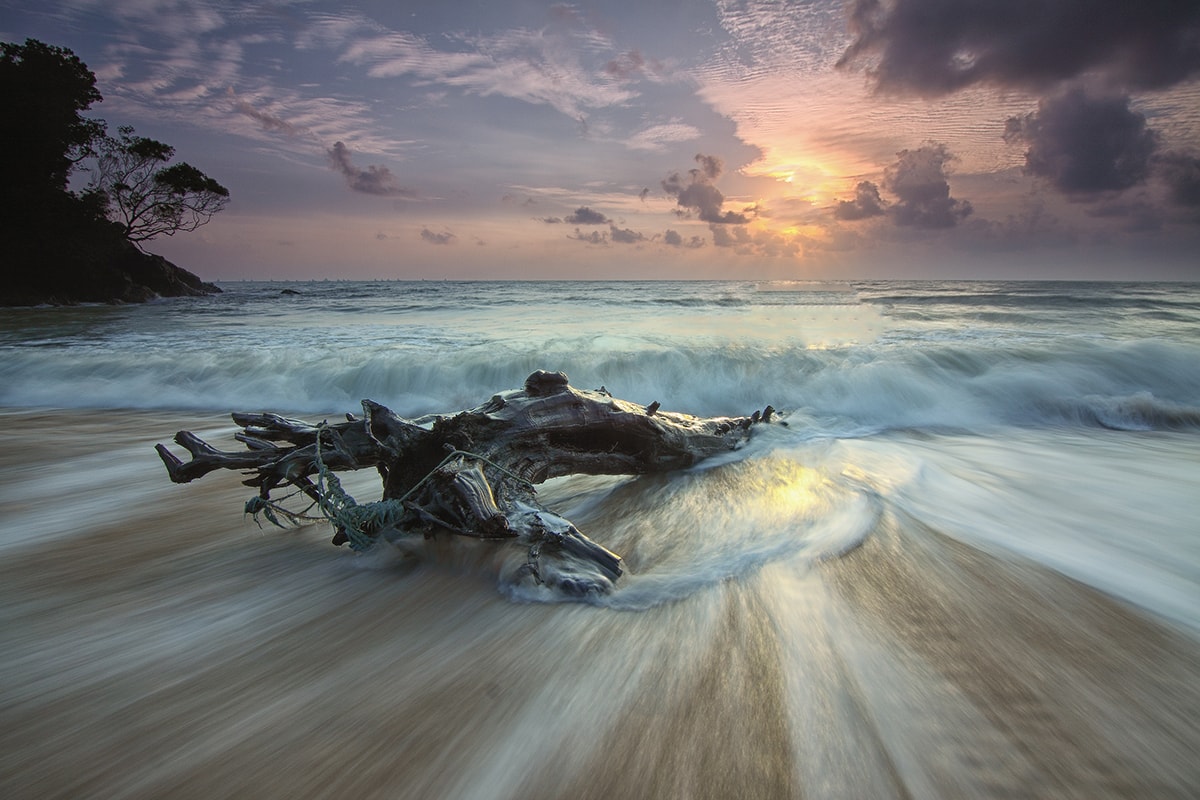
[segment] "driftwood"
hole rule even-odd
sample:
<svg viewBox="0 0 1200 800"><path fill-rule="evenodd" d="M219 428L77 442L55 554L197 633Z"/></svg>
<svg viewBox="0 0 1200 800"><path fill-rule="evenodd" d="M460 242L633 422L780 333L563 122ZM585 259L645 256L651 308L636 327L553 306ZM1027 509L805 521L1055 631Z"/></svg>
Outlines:
<svg viewBox="0 0 1200 800"><path fill-rule="evenodd" d="M334 543L362 548L416 534L429 538L444 533L511 542L527 549L527 561L508 579L545 584L573 596L607 592L622 573L621 558L583 535L571 522L538 504L533 487L551 478L573 474L634 475L678 470L742 445L755 425L772 421L772 407L747 417L703 418L663 411L657 402L645 407L613 398L603 387L595 392L572 388L564 374L539 371L529 376L523 389L499 393L482 406L454 415L407 421L370 399L362 402L364 416L335 424L315 425L270 414L233 413L233 420L244 429L235 436L248 447L245 452L222 452L184 430L174 440L192 455L185 463L160 443L156 448L174 482L186 483L217 469L245 470L259 493L246 507L275 521L278 513L291 515L272 499L272 491L304 493L335 526ZM341 490L333 472L374 467L383 481L383 500L359 505Z"/></svg>

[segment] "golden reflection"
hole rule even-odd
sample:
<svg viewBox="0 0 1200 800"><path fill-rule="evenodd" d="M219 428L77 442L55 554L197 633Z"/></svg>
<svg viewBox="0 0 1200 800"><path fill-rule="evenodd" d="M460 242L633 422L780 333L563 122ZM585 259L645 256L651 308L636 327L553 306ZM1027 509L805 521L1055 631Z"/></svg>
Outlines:
<svg viewBox="0 0 1200 800"><path fill-rule="evenodd" d="M826 505L825 491L828 487L828 481L821 472L813 468L805 466L791 459L781 457L765 460L760 467L764 470L764 488L762 499L772 511L789 515L805 514Z"/></svg>

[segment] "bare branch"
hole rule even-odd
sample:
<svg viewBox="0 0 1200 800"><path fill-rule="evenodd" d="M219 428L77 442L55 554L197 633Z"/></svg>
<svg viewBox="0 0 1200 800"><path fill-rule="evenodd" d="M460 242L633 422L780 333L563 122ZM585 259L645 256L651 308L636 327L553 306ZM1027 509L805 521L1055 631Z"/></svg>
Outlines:
<svg viewBox="0 0 1200 800"><path fill-rule="evenodd" d="M90 189L101 192L107 200L109 218L123 226L126 238L137 245L162 235L171 236L180 231L190 232L207 223L211 217L225 208L229 198L228 189L187 163L164 166L174 155L174 148L155 140L134 135L132 127L122 126L117 137L104 137L100 142Z"/></svg>

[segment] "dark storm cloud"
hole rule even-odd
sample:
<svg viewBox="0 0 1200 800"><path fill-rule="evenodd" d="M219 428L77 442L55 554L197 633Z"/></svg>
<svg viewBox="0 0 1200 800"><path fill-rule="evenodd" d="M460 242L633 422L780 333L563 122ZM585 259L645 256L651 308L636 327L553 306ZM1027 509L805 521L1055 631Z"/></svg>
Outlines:
<svg viewBox="0 0 1200 800"><path fill-rule="evenodd" d="M423 228L420 234L422 240L435 245L445 245L452 244L457 238L454 234L448 231L437 233L427 228Z"/></svg>
<svg viewBox="0 0 1200 800"><path fill-rule="evenodd" d="M677 172L672 173L660 183L667 194L675 197L680 208L695 211L701 220L711 223L724 224L746 224L750 218L744 214L728 211L722 212L724 197L712 182L722 173L723 164L719 157L701 154L697 154L694 159L701 167L689 170L687 179Z"/></svg>
<svg viewBox="0 0 1200 800"><path fill-rule="evenodd" d="M1158 146L1158 136L1147 128L1145 117L1129 108L1129 96L1091 95L1078 87L1040 102L1037 111L1006 122L1005 141L1021 141L1028 145L1025 170L1029 174L1045 179L1062 192L1082 194L1125 189L1143 182L1150 174L1151 158Z"/></svg>
<svg viewBox="0 0 1200 800"><path fill-rule="evenodd" d="M869 181L862 181L857 185L855 199L839 201L834 210L834 216L838 219L850 221L860 220L883 215L885 212L878 188L875 184Z"/></svg>
<svg viewBox="0 0 1200 800"><path fill-rule="evenodd" d="M565 218L566 223L578 225L600 225L609 224L610 220L603 214L593 210L585 206L579 208L571 215Z"/></svg>
<svg viewBox="0 0 1200 800"><path fill-rule="evenodd" d="M837 64L841 66L867 61L872 64L871 76L880 90L935 95L946 94L976 83L1036 90L1088 73L1125 90L1166 88L1200 72L1200 4L1192 0L920 0L854 0L849 21L856 37Z"/></svg>
<svg viewBox="0 0 1200 800"><path fill-rule="evenodd" d="M1162 155L1156 159L1157 171L1169 188L1170 198L1175 204L1190 207L1200 207L1200 157L1193 153L1169 152Z"/></svg>
<svg viewBox="0 0 1200 800"><path fill-rule="evenodd" d="M389 196L402 195L411 196L411 192L401 187L393 174L384 166L370 165L365 168L359 168L352 163L349 150L342 141L338 141L326 152L332 166L344 176L350 188L355 191L367 194Z"/></svg>
<svg viewBox="0 0 1200 800"><path fill-rule="evenodd" d="M946 165L954 158L943 143L928 143L915 150L905 150L898 153L898 161L885 171L884 186L899 199L889 209L896 225L924 228L950 228L971 214L973 210L969 202L951 197L946 172Z"/></svg>

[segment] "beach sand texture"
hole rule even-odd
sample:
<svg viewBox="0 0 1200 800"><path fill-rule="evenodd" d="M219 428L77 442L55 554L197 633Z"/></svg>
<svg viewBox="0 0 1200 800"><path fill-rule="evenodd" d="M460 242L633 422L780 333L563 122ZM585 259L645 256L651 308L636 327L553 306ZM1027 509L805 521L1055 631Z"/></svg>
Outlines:
<svg viewBox="0 0 1200 800"><path fill-rule="evenodd" d="M488 556L453 554L417 565L331 548L327 527L261 531L238 511L250 491L227 473L184 487L170 485L151 448L180 427L219 437L231 427L226 418L157 412L15 411L3 414L6 445L0 449L0 618L0 795L9 798L433 798L793 797L1186 798L1200 791L1200 649L1195 636L1032 562L989 554L886 510L861 546L802 571L779 561L645 610L513 602L497 591ZM604 542L602 503L580 525ZM654 502L632 490L623 507Z"/></svg>

